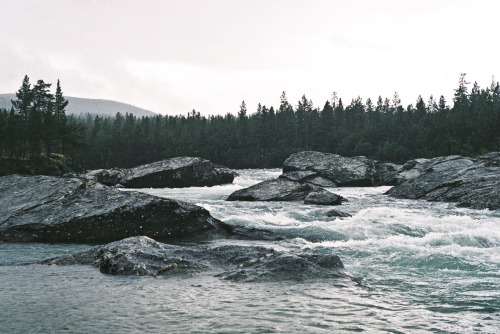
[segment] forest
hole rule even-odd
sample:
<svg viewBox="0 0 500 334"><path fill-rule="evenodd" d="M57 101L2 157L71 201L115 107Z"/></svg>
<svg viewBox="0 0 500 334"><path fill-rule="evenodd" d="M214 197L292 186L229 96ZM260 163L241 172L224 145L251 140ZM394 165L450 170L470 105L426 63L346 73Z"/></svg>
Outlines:
<svg viewBox="0 0 500 334"><path fill-rule="evenodd" d="M203 116L195 110L185 115L162 115L139 117L129 114L106 117L89 114L76 116L64 114L67 104L58 81L55 94L49 93L50 85L39 79L32 88L26 75L10 110L0 110L0 156L11 157L36 156L53 153L67 154L88 169L134 166L176 156L199 156L233 168L260 168L279 167L290 154L300 151L311 150L334 153L346 156L362 155L382 161L400 163L415 158L453 155L477 156L490 151L500 151L500 84L492 80L491 86L483 89L475 82L470 90L465 74L461 73L451 107L442 95L438 100L432 96L426 101L419 95L414 104L403 107L397 92L390 99L379 96L376 101L359 97L346 104L335 94L319 108L304 96L295 105L289 102L284 91L281 96L280 105L276 108L259 104L254 112L249 112L244 100L234 114Z"/></svg>

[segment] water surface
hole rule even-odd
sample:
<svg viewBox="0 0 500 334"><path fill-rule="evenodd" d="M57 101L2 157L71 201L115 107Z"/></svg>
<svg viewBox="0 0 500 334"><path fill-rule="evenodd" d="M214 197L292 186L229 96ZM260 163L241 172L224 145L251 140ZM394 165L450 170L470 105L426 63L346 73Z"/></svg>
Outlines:
<svg viewBox="0 0 500 334"><path fill-rule="evenodd" d="M457 208L453 204L393 199L382 194L390 187L329 189L349 199L342 206L328 207L281 202L226 202L225 198L233 191L279 175L281 170L242 170L233 184L213 187L174 189L140 189L146 193L183 200L205 207L217 218L229 223L272 230L287 238L280 242L217 240L214 244L234 243L262 245L286 252L338 254L352 279L313 279L301 282L239 283L219 279L208 273L173 278L157 277L117 277L101 274L98 269L85 266L50 266L21 264L88 249L89 245L65 245L0 243L0 328L7 333L137 333L146 332L201 333L345 333L355 332L406 333L500 333L500 212ZM327 217L326 213L333 208L352 214L351 218L335 219Z"/></svg>

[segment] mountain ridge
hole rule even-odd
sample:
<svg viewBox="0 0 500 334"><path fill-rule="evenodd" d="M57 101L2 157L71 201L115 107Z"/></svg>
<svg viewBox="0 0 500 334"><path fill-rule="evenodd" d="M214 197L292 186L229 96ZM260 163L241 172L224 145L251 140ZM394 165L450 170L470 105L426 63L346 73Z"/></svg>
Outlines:
<svg viewBox="0 0 500 334"><path fill-rule="evenodd" d="M119 112L124 115L130 113L138 117L147 116L155 116L157 113L128 104L116 101L104 99L96 99L84 98L67 96L65 97L69 102L65 113L70 114L77 115L90 113L91 114L106 116L114 116ZM12 92L7 94L0 94L0 109L10 109L12 105L10 101L17 98Z"/></svg>

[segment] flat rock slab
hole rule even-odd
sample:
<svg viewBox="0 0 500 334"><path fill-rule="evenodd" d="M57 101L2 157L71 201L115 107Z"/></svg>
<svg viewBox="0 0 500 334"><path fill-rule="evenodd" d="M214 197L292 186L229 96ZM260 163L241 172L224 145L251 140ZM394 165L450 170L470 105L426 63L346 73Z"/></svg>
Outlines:
<svg viewBox="0 0 500 334"><path fill-rule="evenodd" d="M456 202L458 206L480 209L500 209L500 152L492 152L475 159L458 156L452 156L413 160L406 163L399 177L399 184L388 191L389 195L396 198L419 199L425 199L431 201Z"/></svg>
<svg viewBox="0 0 500 334"><path fill-rule="evenodd" d="M116 275L167 276L198 273L204 271L215 272L215 276L234 281L265 281L298 280L324 278L347 277L342 263L338 257L332 254L324 255L298 255L280 252L265 247L229 245L225 246L181 246L165 244L143 236L136 236L91 249L84 252L38 262L42 264L70 265L75 264L91 265L99 268L102 273Z"/></svg>
<svg viewBox="0 0 500 334"><path fill-rule="evenodd" d="M33 176L27 177L16 175L0 177L0 240L15 242L109 242L136 235L145 235L160 239L169 239L193 236L202 236L219 231L226 233L228 226L212 217L207 210L191 204L131 191L121 191L98 183L76 178L64 178L45 176Z"/></svg>
<svg viewBox="0 0 500 334"><path fill-rule="evenodd" d="M276 179L264 181L250 187L233 192L226 200L231 201L304 201L308 204L333 205L339 204L345 199L339 196L319 187L305 183L302 183L283 178Z"/></svg>
<svg viewBox="0 0 500 334"><path fill-rule="evenodd" d="M115 185L119 184L128 188L174 188L198 186L211 186L223 184L232 183L237 173L225 167L213 164L211 161L196 157L177 157L135 167L128 169L118 169L98 170L92 171L86 174L88 178L94 178L99 182L108 185Z"/></svg>
<svg viewBox="0 0 500 334"><path fill-rule="evenodd" d="M283 177L301 182L308 182L314 184L325 186L369 186L392 185L396 183L396 176L399 166L389 163L383 163L369 159L363 156L353 157L344 157L335 154L310 151L305 151L290 155L285 161L283 167Z"/></svg>

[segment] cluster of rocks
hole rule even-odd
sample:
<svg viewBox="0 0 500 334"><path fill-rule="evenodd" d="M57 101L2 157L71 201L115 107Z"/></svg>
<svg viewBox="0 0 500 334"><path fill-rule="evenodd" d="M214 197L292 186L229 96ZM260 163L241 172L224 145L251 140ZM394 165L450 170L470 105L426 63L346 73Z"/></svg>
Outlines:
<svg viewBox="0 0 500 334"><path fill-rule="evenodd" d="M171 242L186 241L191 243L218 238L254 239L273 241L282 239L269 231L230 225L214 218L203 208L180 201L158 197L138 192L119 190L117 185L128 187L177 187L209 185L231 182L236 174L225 167L218 166L199 158L177 158L127 170L104 170L94 171L78 177L30 176L11 175L0 177L0 241L13 242L48 242L109 243L84 252L47 260L39 263L61 265L80 264L97 266L103 273L117 275L172 275L205 271L211 271L221 278L239 281L257 281L339 277L346 277L341 260L336 255L298 255L280 252L266 247L233 245L210 247L203 243L196 246L178 246L162 243L156 240Z"/></svg>
<svg viewBox="0 0 500 334"><path fill-rule="evenodd" d="M187 203L131 191L124 192L106 185L143 186L156 187L169 185L183 187L191 185L210 185L231 182L236 174L227 168L216 166L209 161L199 158L182 157L162 161L127 170L115 171L100 170L76 177L31 176L9 175L0 178L0 241L27 242L109 242L132 236L143 235L161 240L191 237L205 237L215 234L234 234L230 226L213 218L205 209ZM110 175L115 175L114 182L105 178Z"/></svg>
<svg viewBox="0 0 500 334"><path fill-rule="evenodd" d="M387 192L389 196L408 199L422 199L433 201L456 202L458 206L468 207L476 209L500 209L500 152L492 152L474 159L460 156L450 156L427 159L417 159L409 161L403 165L384 163L364 157L344 157L334 154L309 151L292 154L284 163L282 175L276 180L266 181L245 189L240 190L230 195L228 200L288 200L293 201L302 200L306 203L315 204L338 205L345 200L339 196L331 193L321 187L368 186L394 186Z"/></svg>
<svg viewBox="0 0 500 334"><path fill-rule="evenodd" d="M0 241L17 242L59 242L110 243L91 250L40 262L46 264L84 264L96 266L104 273L120 275L167 275L214 270L217 276L231 280L254 281L346 276L340 259L333 255L299 255L277 252L270 248L251 246L174 246L153 240L171 241L180 239L194 241L218 238L235 238L279 240L272 232L229 225L214 218L205 209L191 204L132 191L122 191L116 186L133 188L207 186L232 182L236 174L232 171L200 158L179 157L129 169L96 170L78 177L26 176L12 175L0 177ZM301 152L291 156L285 161L282 175L278 179L265 181L245 189L238 190L229 196L227 200L258 201L302 201L307 204L340 205L345 199L325 189L325 187L392 185L387 195L399 198L454 202L461 206L482 209L500 209L500 152L493 152L475 159L456 156L412 160L401 166L380 162L363 157L348 158L320 152ZM326 214L330 217L349 217L349 214L336 210L331 210Z"/></svg>
<svg viewBox="0 0 500 334"><path fill-rule="evenodd" d="M145 236L136 236L93 248L85 252L73 254L39 262L43 264L54 264L63 265L82 264L95 266L103 273L116 275L167 276L212 271L216 276L226 279L238 281L257 281L298 280L318 278L347 277L340 258L334 255L314 255L302 254L298 255L280 252L265 247L230 245L212 247L203 245L197 246L181 246L161 243Z"/></svg>
<svg viewBox="0 0 500 334"><path fill-rule="evenodd" d="M373 186L396 183L396 173L399 166L388 163L383 163L363 157L344 157L334 154L309 151L292 154L284 163L283 172L278 179L265 181L245 189L238 190L229 196L227 200L258 201L302 201L306 204L327 205L341 205L346 199L323 188L326 187L359 186Z"/></svg>

